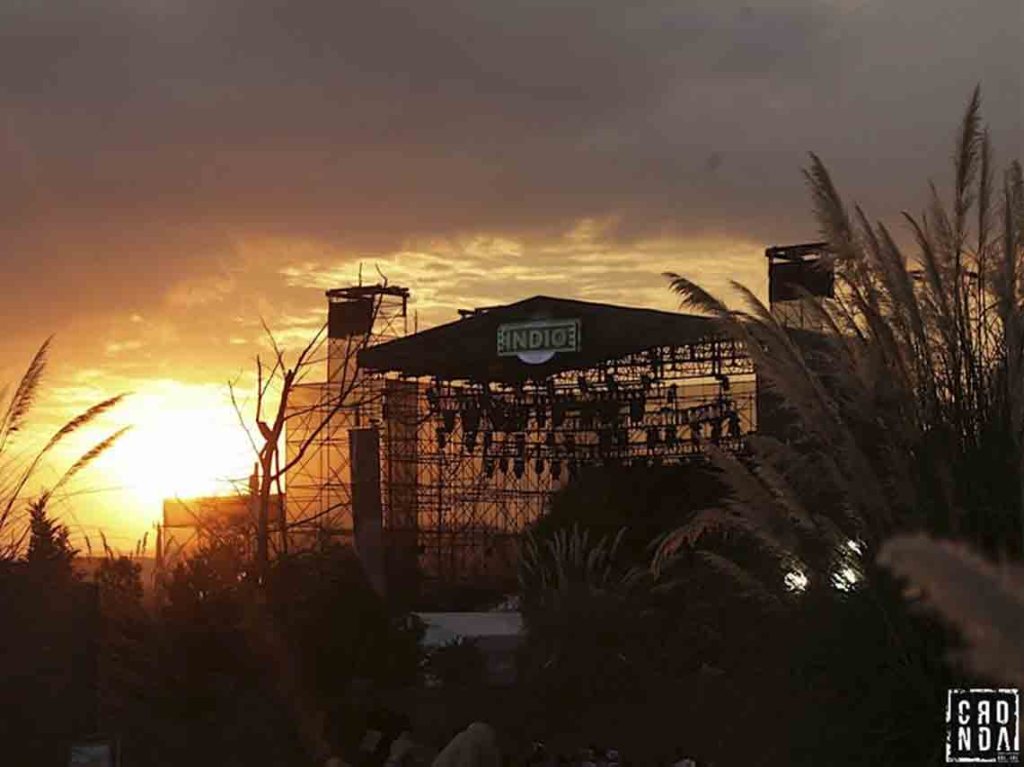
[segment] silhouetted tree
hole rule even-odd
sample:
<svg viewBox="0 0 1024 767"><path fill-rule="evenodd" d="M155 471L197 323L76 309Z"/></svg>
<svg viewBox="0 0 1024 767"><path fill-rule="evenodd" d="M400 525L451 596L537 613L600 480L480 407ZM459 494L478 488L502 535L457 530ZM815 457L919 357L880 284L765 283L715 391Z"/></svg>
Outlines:
<svg viewBox="0 0 1024 767"><path fill-rule="evenodd" d="M266 323L262 323L272 352L270 364L260 355L256 356L255 429L249 427L237 399L234 384L229 382L229 392L240 422L247 435L256 459L255 511L257 532L255 567L258 581L262 581L269 569L271 540L270 531L271 494L275 491L283 498L283 481L287 473L303 462L309 452L341 412L367 404L375 395L361 389L362 377L357 364L357 354L371 343L373 326L380 311L382 298L370 299L368 322L365 328L338 340L344 342L330 351L339 358L328 360L329 337L327 324L322 325L295 357L290 359ZM292 407L295 389L307 383L310 374L322 368L326 359L330 364L329 382L321 382L321 389L314 403L299 407ZM312 416L315 420L301 438L291 441L287 456L280 455L287 428ZM314 519L292 519L280 524L281 551L287 551L288 527L311 523ZM319 515L331 513L336 509L318 510ZM382 276L381 288L388 284Z"/></svg>
<svg viewBox="0 0 1024 767"><path fill-rule="evenodd" d="M25 559L30 572L59 580L72 578L72 561L78 552L69 544L69 531L67 526L53 520L47 513L47 497L43 496L29 503L30 529L27 553Z"/></svg>

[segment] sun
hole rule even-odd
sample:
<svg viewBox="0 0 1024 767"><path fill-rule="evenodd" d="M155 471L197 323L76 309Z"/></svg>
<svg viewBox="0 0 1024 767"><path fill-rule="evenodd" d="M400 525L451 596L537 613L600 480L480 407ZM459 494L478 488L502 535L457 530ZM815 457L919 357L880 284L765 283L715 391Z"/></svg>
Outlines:
<svg viewBox="0 0 1024 767"><path fill-rule="evenodd" d="M120 417L132 427L97 465L111 483L136 501L145 511L158 517L164 499L230 494L236 492L251 472L254 458L252 448L223 387L161 381L125 401Z"/></svg>

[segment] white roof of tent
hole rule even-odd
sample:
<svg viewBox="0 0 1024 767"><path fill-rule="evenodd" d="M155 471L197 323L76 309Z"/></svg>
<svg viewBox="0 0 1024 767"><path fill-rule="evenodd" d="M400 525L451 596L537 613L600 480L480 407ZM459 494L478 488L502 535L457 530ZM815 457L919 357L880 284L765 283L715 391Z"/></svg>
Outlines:
<svg viewBox="0 0 1024 767"><path fill-rule="evenodd" d="M523 623L521 614L516 612L452 612L450 613L415 613L427 625L423 644L429 647L441 646L458 638L472 639L517 638L523 633Z"/></svg>

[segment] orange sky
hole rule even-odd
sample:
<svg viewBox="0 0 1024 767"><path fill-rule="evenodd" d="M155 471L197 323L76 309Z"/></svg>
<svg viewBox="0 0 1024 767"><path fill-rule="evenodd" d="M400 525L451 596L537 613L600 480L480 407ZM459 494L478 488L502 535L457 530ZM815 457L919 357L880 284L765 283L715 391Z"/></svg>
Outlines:
<svg viewBox="0 0 1024 767"><path fill-rule="evenodd" d="M145 1L132 3L9 4L0 10L0 224L4 231L0 381L14 380L44 337L57 334L48 386L37 416L44 429L106 395L125 390L136 394L106 426L132 422L136 432L77 484L62 510L79 539L103 526L117 545L132 545L158 514L160 495L205 490L219 478L244 472L251 462L226 402L226 381L247 374L260 344L260 316L293 348L323 320L323 289L353 282L360 262L411 288L421 327L455 318L455 309L518 299L536 293L675 309L660 273L668 269L696 277L716 290L732 278L763 288L763 247L816 237L801 173L810 149L823 156L844 191L898 228L901 208L919 209L928 176L945 185L953 130L972 87L979 80L998 160L1023 154L1024 110L1019 56L1024 28L1020 0L989 0L982 11L968 0L790 0L751 4L726 0L631 4L562 0L533 4L441 0L428 4Z"/></svg>
<svg viewBox="0 0 1024 767"><path fill-rule="evenodd" d="M245 479L253 456L230 403L227 381L236 381L244 397L252 393L253 354L267 351L258 317L264 316L285 348L297 351L325 317L324 289L355 282L359 265L312 250L307 255L273 267L280 284L271 290L260 285L259 270L252 265L232 276L221 275L175 287L148 313L104 316L91 329L77 328L57 337L49 383L36 417L41 428L52 431L62 419L113 393L132 392L122 407L74 441L54 460L54 472L105 432L126 424L134 427L122 442L74 484L61 509L83 547L85 534L98 547L99 529L120 546L133 546L158 516L162 497L230 492L235 482ZM457 318L456 309L518 299L539 293L667 309L679 306L660 275L665 270L683 271L724 292L729 279L738 278L764 293L763 245L755 242L654 240L629 247L604 245L599 223L583 221L544 245L534 244L529 253L551 267L527 263L525 245L510 239L471 238L464 241L406 250L363 263L367 278L376 264L393 284L409 285L414 296L410 307L422 328ZM256 252L273 254L278 244L251 245ZM291 252L299 257L302 246L291 243Z"/></svg>

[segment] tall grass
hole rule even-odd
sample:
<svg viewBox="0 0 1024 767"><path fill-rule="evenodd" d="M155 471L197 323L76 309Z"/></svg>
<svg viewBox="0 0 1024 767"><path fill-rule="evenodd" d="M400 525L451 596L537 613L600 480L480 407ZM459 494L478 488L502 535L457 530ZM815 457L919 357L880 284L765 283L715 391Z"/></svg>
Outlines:
<svg viewBox="0 0 1024 767"><path fill-rule="evenodd" d="M50 500L76 476L113 446L127 429L120 429L100 440L70 465L53 484L29 497L28 492L32 488L39 470L51 456L54 450L69 437L94 424L100 417L116 407L125 395L118 395L104 400L72 418L54 432L39 450L27 455L20 451L20 440L31 428L31 415L38 402L47 365L52 339L47 339L38 350L12 393L8 396L9 386L0 393L0 560L15 558L22 553L30 530L29 521L30 507L45 511Z"/></svg>
<svg viewBox="0 0 1024 767"><path fill-rule="evenodd" d="M1020 652L1024 638L1024 568L1004 564L999 566L991 564L962 544L946 541L936 541L921 535L896 537L885 544L879 557L880 562L911 582L914 588L923 593L928 603L959 628L968 643L964 660L976 671L1000 682L1024 685L1024 655Z"/></svg>
<svg viewBox="0 0 1024 767"><path fill-rule="evenodd" d="M752 437L749 461L712 450L711 457L731 488L730 500L666 537L658 553L660 562L710 528L737 530L758 540L788 568L799 567L810 579L811 587L832 583L836 570L872 560L882 541L897 531L921 529L966 540L990 554L1020 555L1024 547L1024 274L1024 182L1019 161L1011 162L996 180L989 137L980 117L980 90L973 91L954 143L952 190L946 203L932 183L926 210L918 215L902 214L912 246L905 250L884 222L872 222L862 208L845 204L823 162L814 154L805 172L821 233L832 251L825 264L836 269L836 299L804 298L825 329L814 340L786 329L751 291L735 283L745 301L740 309L731 309L693 282L675 274L666 275L685 305L715 316L724 332L741 340L757 365L760 381L779 396L798 424L798 437L786 442L763 435ZM860 554L851 557L851 540Z"/></svg>

